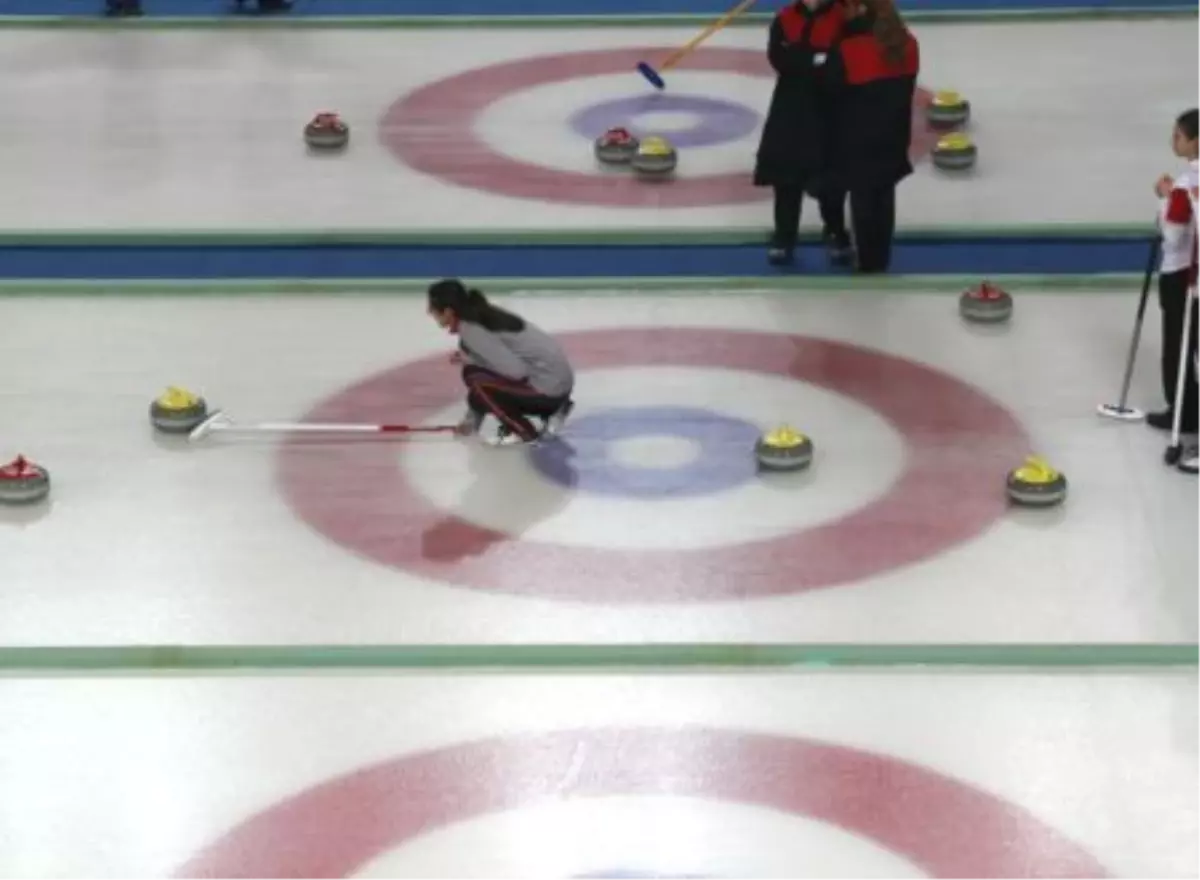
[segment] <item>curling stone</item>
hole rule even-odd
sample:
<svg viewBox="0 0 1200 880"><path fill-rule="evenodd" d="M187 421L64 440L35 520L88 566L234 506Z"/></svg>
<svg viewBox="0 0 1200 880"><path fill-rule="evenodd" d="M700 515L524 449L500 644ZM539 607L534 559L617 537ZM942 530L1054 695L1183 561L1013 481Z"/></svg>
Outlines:
<svg viewBox="0 0 1200 880"><path fill-rule="evenodd" d="M163 432L173 434L185 434L190 432L208 417L208 408L204 399L181 388L171 387L150 405L150 415L153 426Z"/></svg>
<svg viewBox="0 0 1200 880"><path fill-rule="evenodd" d="M760 469L770 471L797 471L809 467L813 456L813 443L807 436L787 426L782 426L766 433L757 442L755 448L755 456Z"/></svg>
<svg viewBox="0 0 1200 880"><path fill-rule="evenodd" d="M609 165L629 165L639 150L639 141L625 128L618 127L610 129L594 142L594 152L596 157L601 163Z"/></svg>
<svg viewBox="0 0 1200 880"><path fill-rule="evenodd" d="M970 114L970 104L958 92L950 91L940 91L935 94L927 110L926 116L927 122L932 129L944 131L964 126L969 120Z"/></svg>
<svg viewBox="0 0 1200 880"><path fill-rule="evenodd" d="M344 148L348 143L350 134L349 128L335 112L321 112L316 115L311 122L307 124L304 130L304 139L308 147L319 150L336 150Z"/></svg>
<svg viewBox="0 0 1200 880"><path fill-rule="evenodd" d="M1013 310L1013 300L1010 294L990 282L986 281L976 287L970 288L962 293L959 300L960 315L969 321L981 323L997 323L1006 321L1011 317Z"/></svg>
<svg viewBox="0 0 1200 880"><path fill-rule="evenodd" d="M22 456L18 456L13 462L0 468L0 503L9 504L26 504L35 503L46 498L50 492L50 475L45 469L29 461Z"/></svg>
<svg viewBox="0 0 1200 880"><path fill-rule="evenodd" d="M1019 505L1031 507L1050 507L1062 503L1067 496L1068 484L1065 476L1052 468L1045 460L1031 455L1022 466L1010 472L1007 479L1007 493L1010 500Z"/></svg>
<svg viewBox="0 0 1200 880"><path fill-rule="evenodd" d="M951 171L961 171L969 169L975 165L977 157L977 149L970 137L962 132L955 132L943 136L937 142L932 153L933 163L939 169Z"/></svg>
<svg viewBox="0 0 1200 880"><path fill-rule="evenodd" d="M633 169L641 175L648 177L658 177L670 175L676 169L678 159L676 150L665 138L658 136L651 136L642 140L632 158L631 162Z"/></svg>

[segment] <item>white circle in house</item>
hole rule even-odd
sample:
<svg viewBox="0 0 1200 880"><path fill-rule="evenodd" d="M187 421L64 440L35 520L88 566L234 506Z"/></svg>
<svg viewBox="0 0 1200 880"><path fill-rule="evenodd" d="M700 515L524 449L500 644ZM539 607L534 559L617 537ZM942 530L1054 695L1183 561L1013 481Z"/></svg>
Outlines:
<svg viewBox="0 0 1200 880"><path fill-rule="evenodd" d="M461 877L598 877L623 872L630 875L691 877L904 878L925 876L912 864L875 843L828 824L753 806L674 796L639 796L571 797L568 779L561 796L540 805L474 818L436 829L374 860L355 875L363 878L452 876Z"/></svg>
<svg viewBox="0 0 1200 880"><path fill-rule="evenodd" d="M884 418L858 402L797 380L723 369L674 367L632 367L582 372L576 379L576 418L610 409L665 406L701 408L768 429L786 421L813 438L816 451L812 467L803 473L754 476L734 488L711 494L641 500L591 494L551 482L536 471L527 449L486 447L477 442L413 443L401 447L400 464L415 490L449 515L532 542L619 549L693 549L770 539L844 517L883 494L897 479L905 463L905 443ZM681 467L683 438L662 447L650 436L630 447L609 449L608 456L631 455L645 464L654 455L664 456L664 467ZM462 405L434 415L430 422L458 419ZM753 457L753 447L729 450L730 455ZM570 442L569 422L563 440Z"/></svg>
<svg viewBox="0 0 1200 880"><path fill-rule="evenodd" d="M682 437L666 435L659 436L651 435L618 439L608 444L607 457L624 467L655 469L677 469L689 465L699 457L700 449L695 441Z"/></svg>

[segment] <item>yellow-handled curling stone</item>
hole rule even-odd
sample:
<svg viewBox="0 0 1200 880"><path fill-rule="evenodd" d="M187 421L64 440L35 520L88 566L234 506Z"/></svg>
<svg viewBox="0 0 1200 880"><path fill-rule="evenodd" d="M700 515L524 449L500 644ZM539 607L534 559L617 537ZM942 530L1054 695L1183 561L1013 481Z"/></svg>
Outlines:
<svg viewBox="0 0 1200 880"><path fill-rule="evenodd" d="M14 461L0 468L0 504L30 504L38 502L46 498L50 492L51 485L48 471L19 455Z"/></svg>
<svg viewBox="0 0 1200 880"><path fill-rule="evenodd" d="M595 141L594 148L594 153L598 161L607 165L629 165L637 153L640 145L638 139L627 129L621 127L611 128Z"/></svg>
<svg viewBox="0 0 1200 880"><path fill-rule="evenodd" d="M926 111L926 118L929 126L937 130L948 130L964 126L970 119L970 104L957 91L938 91L934 96Z"/></svg>
<svg viewBox="0 0 1200 880"><path fill-rule="evenodd" d="M757 442L755 448L755 456L760 469L768 471L797 471L807 468L811 463L814 451L812 440L804 434L788 426L781 426L765 433Z"/></svg>
<svg viewBox="0 0 1200 880"><path fill-rule="evenodd" d="M631 163L634 170L641 175L647 177L660 177L670 175L676 169L678 160L677 152L666 138L659 136L650 136L642 139L632 158Z"/></svg>
<svg viewBox="0 0 1200 880"><path fill-rule="evenodd" d="M939 169L951 171L961 171L970 169L975 165L977 158L977 149L970 137L963 132L955 132L941 137L937 142L932 152L933 163Z"/></svg>
<svg viewBox="0 0 1200 880"><path fill-rule="evenodd" d="M351 134L348 125L341 119L337 113L326 111L317 114L304 128L304 141L311 149L327 151L338 150L347 146Z"/></svg>
<svg viewBox="0 0 1200 880"><path fill-rule="evenodd" d="M182 388L170 387L160 397L153 401L150 407L150 419L155 428L163 432L173 434L188 434L208 417L208 408L204 399Z"/></svg>
<svg viewBox="0 0 1200 880"><path fill-rule="evenodd" d="M1068 486L1066 477L1054 469L1042 457L1030 456L1023 465L1009 472L1007 483L1007 493L1010 500L1019 505L1031 507L1051 507L1061 503L1067 498Z"/></svg>
<svg viewBox="0 0 1200 880"><path fill-rule="evenodd" d="M986 281L978 285L968 289L961 294L959 301L959 310L962 317L970 321L982 323L996 323L1006 321L1011 317L1013 310L1013 300L1011 295L991 282Z"/></svg>

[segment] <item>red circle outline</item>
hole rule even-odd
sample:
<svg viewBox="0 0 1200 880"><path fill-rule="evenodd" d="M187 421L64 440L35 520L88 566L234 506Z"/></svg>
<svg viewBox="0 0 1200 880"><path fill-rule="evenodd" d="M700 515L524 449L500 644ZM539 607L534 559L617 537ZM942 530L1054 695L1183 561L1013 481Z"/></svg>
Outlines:
<svg viewBox="0 0 1200 880"><path fill-rule="evenodd" d="M176 877L347 877L406 842L447 825L555 799L626 795L691 797L737 803L808 817L863 836L936 877L1101 878L1109 873L1092 855L1020 806L926 767L884 755L803 738L696 727L571 730L477 740L414 754L370 766L307 789L249 818L198 854Z"/></svg>
<svg viewBox="0 0 1200 880"><path fill-rule="evenodd" d="M485 591L591 603L665 603L775 596L851 583L932 557L985 531L1005 513L1004 474L1029 451L1028 439L1014 417L984 393L928 366L839 341L759 332L701 328L633 327L561 334L560 338L579 371L632 366L716 367L792 378L859 401L889 422L906 439L906 468L883 496L838 519L786 535L719 548L632 550L524 542L517 536L476 525L433 505L405 479L393 446L385 443L314 445L296 437L285 442L280 449L279 477L284 496L298 517L338 544L376 562L442 581ZM305 418L315 421L424 422L463 397L461 383L442 355L435 355L383 372L326 399ZM823 439L815 440L818 473Z"/></svg>
<svg viewBox="0 0 1200 880"><path fill-rule="evenodd" d="M672 47L649 47L637 49L595 50L529 58L474 69L424 85L394 102L381 118L379 136L384 146L412 169L458 186L508 197L552 203L620 207L677 208L749 203L763 200L770 192L753 186L750 171L690 177L685 172L669 182L647 183L626 174L593 174L553 169L495 152L475 131L475 121L491 104L517 91L549 83L623 72L640 84L635 69L639 61L671 54ZM775 77L761 50L712 47L700 49L689 55L687 68L693 70ZM914 161L929 153L938 136L926 123L925 113L933 97L927 90L918 89L914 100L911 150Z"/></svg>

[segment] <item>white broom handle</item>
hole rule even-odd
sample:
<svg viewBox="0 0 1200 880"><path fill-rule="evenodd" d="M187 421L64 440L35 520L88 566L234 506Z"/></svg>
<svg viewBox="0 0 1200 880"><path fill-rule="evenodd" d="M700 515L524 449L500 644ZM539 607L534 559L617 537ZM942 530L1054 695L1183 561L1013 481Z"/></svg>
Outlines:
<svg viewBox="0 0 1200 880"><path fill-rule="evenodd" d="M280 433L376 433L384 431L386 426L359 424L266 422L247 424L240 423L224 424L220 423L212 425L214 430L247 432Z"/></svg>
<svg viewBox="0 0 1200 880"><path fill-rule="evenodd" d="M414 433L440 433L454 430L453 426L440 426L374 425L370 424L334 423L264 422L260 423L217 422L212 425L210 430L217 431L260 433Z"/></svg>

